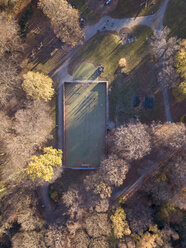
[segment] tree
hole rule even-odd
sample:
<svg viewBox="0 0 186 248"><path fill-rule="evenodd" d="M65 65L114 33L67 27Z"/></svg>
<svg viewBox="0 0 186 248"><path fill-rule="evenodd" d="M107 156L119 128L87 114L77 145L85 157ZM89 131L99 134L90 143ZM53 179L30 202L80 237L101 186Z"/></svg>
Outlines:
<svg viewBox="0 0 186 248"><path fill-rule="evenodd" d="M111 155L106 159L101 162L100 169L100 173L106 185L113 186L118 186L122 185L124 180L125 180L127 172L128 172L129 168L130 167L128 163L122 159L120 159L115 155Z"/></svg>
<svg viewBox="0 0 186 248"><path fill-rule="evenodd" d="M182 123L171 123L167 122L167 123L160 124L162 123L154 123L151 125L152 135L152 139L154 146L158 147L158 149L162 149L163 147L169 149L175 149L181 147L185 141L186 137L186 128L184 124Z"/></svg>
<svg viewBox="0 0 186 248"><path fill-rule="evenodd" d="M21 75L19 73L19 69L17 65L10 59L4 57L0 57L0 89L1 87L0 94L0 104L5 108L8 102L13 96L17 96L21 89L21 85L22 81Z"/></svg>
<svg viewBox="0 0 186 248"><path fill-rule="evenodd" d="M155 61L155 65L157 72L157 80L159 84L162 88L168 88L172 87L176 85L178 79L174 65L174 56L179 47L178 45L178 41L175 36L170 38L168 37L170 30L166 27L159 31L156 31L154 36L151 41L151 47L153 56L154 54Z"/></svg>
<svg viewBox="0 0 186 248"><path fill-rule="evenodd" d="M21 42L20 38L18 34L19 30L19 27L16 21L12 18L8 17L6 13L5 12L1 12L3 13L0 13L0 56L4 55L6 51L6 53L12 53L16 51L20 46Z"/></svg>
<svg viewBox="0 0 186 248"><path fill-rule="evenodd" d="M79 210L80 213L80 206L82 202L82 197L81 197L79 189L73 187L69 187L67 191L68 192L63 193L62 200L65 205L69 208L68 210L69 216L70 214L71 219L75 219L73 218L78 216L76 216Z"/></svg>
<svg viewBox="0 0 186 248"><path fill-rule="evenodd" d="M173 94L176 98L178 102L180 102L184 100L185 98L186 100L186 81L182 81L184 82L181 82L178 86L173 88Z"/></svg>
<svg viewBox="0 0 186 248"><path fill-rule="evenodd" d="M79 20L79 15L78 11L72 8L70 4L65 0L40 0L38 4L38 5L42 10L45 15L50 19L55 33L58 38L62 40L61 41L70 45L75 46L78 44L82 43L82 38L83 40L84 35L80 27Z"/></svg>
<svg viewBox="0 0 186 248"><path fill-rule="evenodd" d="M90 243L89 248L99 248L97 247L102 248L108 248L110 247L108 242L106 238L106 237L103 236L98 238L92 239L91 239Z"/></svg>
<svg viewBox="0 0 186 248"><path fill-rule="evenodd" d="M24 81L22 86L28 97L30 97L35 100L42 100L46 101L51 100L52 96L54 95L54 91L52 87L53 82L51 78L46 75L45 75L42 73L29 71L28 73L23 75Z"/></svg>
<svg viewBox="0 0 186 248"><path fill-rule="evenodd" d="M31 146L39 146L48 139L52 137L51 133L54 127L54 121L52 120L50 107L48 103L35 101L30 101L32 102L27 102L26 106L24 108L20 109L15 113L14 126L16 134L26 141L23 141L31 144L29 145Z"/></svg>
<svg viewBox="0 0 186 248"><path fill-rule="evenodd" d="M182 82L175 88L173 92L178 101L181 101L185 99L186 97L186 40L183 40L180 44L180 48L175 57L175 65L180 76L182 80Z"/></svg>
<svg viewBox="0 0 186 248"><path fill-rule="evenodd" d="M181 43L180 41L180 48L175 57L175 63L177 70L177 71L183 79L185 82L186 80L186 39L184 39L184 41L183 39Z"/></svg>
<svg viewBox="0 0 186 248"><path fill-rule="evenodd" d="M139 122L135 123L132 123L126 124L114 130L109 134L107 138L109 146L110 146L111 153L117 154L119 158L121 158L129 160L135 160L143 158L145 155L149 154L151 148L150 135L149 135L147 127L143 124Z"/></svg>
<svg viewBox="0 0 186 248"><path fill-rule="evenodd" d="M90 240L87 234L82 230L78 230L75 234L75 237L73 241L74 248L85 248L89 247Z"/></svg>
<svg viewBox="0 0 186 248"><path fill-rule="evenodd" d="M131 233L130 229L126 220L126 215L123 208L119 207L120 208L117 208L114 214L110 217L112 222L112 227L114 231L114 234L116 238L122 238L124 234L125 235L130 235Z"/></svg>
<svg viewBox="0 0 186 248"><path fill-rule="evenodd" d="M103 235L106 236L110 234L111 230L111 226L108 220L108 217L106 213L102 213L98 214L95 214L91 215L86 218L84 223L85 227L86 230L89 236L95 238L99 237Z"/></svg>
<svg viewBox="0 0 186 248"><path fill-rule="evenodd" d="M126 69L127 63L125 58L121 58L119 61L118 65L120 69L121 73L125 73L126 71Z"/></svg>
<svg viewBox="0 0 186 248"><path fill-rule="evenodd" d="M95 173L93 173L87 176L84 180L84 184L87 191L91 191L99 195L101 199L104 199L108 197L111 197L112 190L114 186L118 186L122 185L122 184L125 179L129 168L129 164L125 161L121 159L120 159L115 155L110 156L101 162L100 169Z"/></svg>
<svg viewBox="0 0 186 248"><path fill-rule="evenodd" d="M105 184L104 179L99 172L94 173L94 172L87 176L86 176L83 182L85 186L86 191L91 192L92 192L97 195L99 195L101 199L104 199L108 197L111 197L112 189L110 186Z"/></svg>
<svg viewBox="0 0 186 248"><path fill-rule="evenodd" d="M154 226L148 229L150 230L141 235L140 239L139 240L136 245L137 248L142 248L140 247L147 248L164 247L164 245L163 247L164 243L163 240L161 236L161 232L158 230L157 226Z"/></svg>
<svg viewBox="0 0 186 248"><path fill-rule="evenodd" d="M41 232L33 231L30 232L18 232L13 236L12 240L12 244L14 248L18 248L20 247L24 248L45 247L44 241Z"/></svg>
<svg viewBox="0 0 186 248"><path fill-rule="evenodd" d="M142 233L148 229L153 223L153 214L152 210L144 200L139 197L135 195L133 198L129 199L125 207L125 212L127 216L127 218L131 231L137 233Z"/></svg>
<svg viewBox="0 0 186 248"><path fill-rule="evenodd" d="M27 169L26 168L26 173L30 178L30 179L34 181L37 177L38 178L45 181L49 181L52 179L53 173L53 167L61 167L62 165L62 151L60 150L54 149L51 147L48 147L44 148L44 154L39 156L40 157L34 156L32 157Z"/></svg>

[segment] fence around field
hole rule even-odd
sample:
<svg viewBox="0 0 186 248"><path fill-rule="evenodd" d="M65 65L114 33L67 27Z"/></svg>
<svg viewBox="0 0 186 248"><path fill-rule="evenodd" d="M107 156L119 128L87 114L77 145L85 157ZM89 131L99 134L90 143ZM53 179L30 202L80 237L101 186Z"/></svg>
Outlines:
<svg viewBox="0 0 186 248"><path fill-rule="evenodd" d="M91 85L91 88L94 84L96 88L97 86L99 98L103 100L104 117L103 121L101 120L102 116L99 112L97 115L101 117L96 121L95 119L95 125L97 125L98 132L99 134L99 129L101 125L103 130L104 129L104 136L106 135L107 127L107 123L109 118L108 101L108 82L102 81L95 82L89 81L74 81L72 82L65 82L62 89L63 93L63 123L63 139L64 161L64 168L77 169L96 169L100 166L97 164L98 163L94 164L88 162L84 162L76 164L71 165L66 163L68 157L69 147L71 148L72 144L68 143L69 141L69 137L70 135L70 142L72 142L72 139L75 139L76 134L72 135L71 134L69 135L69 124L72 125L71 120L72 119L73 121L73 118L69 117L69 108L72 113L71 107L71 103L73 107L74 102L68 99L65 94L67 94L67 96L71 94L72 96L72 100L73 100L74 95L73 94L74 86L78 87L78 85L82 85L79 87L87 86ZM98 143L103 143L103 134L99 136L101 141L97 142L98 147L100 144ZM68 87L67 86L67 85L72 86L72 92L67 92ZM88 148L86 145L82 144L85 147L80 150L80 155L82 151L82 150ZM100 112L101 110L96 105L96 111ZM76 131L78 132L82 133L81 127L80 125L80 129ZM99 88L104 90L99 92ZM79 142L76 139L74 143L75 143ZM99 93L100 94L105 94L100 97ZM92 124L90 122L90 128ZM104 143L104 147L102 148L105 148L105 143ZM92 156L90 152L90 157ZM101 85L101 88L98 86ZM77 108L77 105L74 106ZM81 140L80 139L80 143L81 145ZM81 96L80 94L80 98L81 100ZM69 101L69 103L65 102ZM93 140L94 142L94 138L93 136ZM87 108L86 105L85 108ZM81 124L84 125L84 123ZM94 126L91 127L94 128ZM73 155L73 153L70 154ZM96 134L97 136L97 131Z"/></svg>

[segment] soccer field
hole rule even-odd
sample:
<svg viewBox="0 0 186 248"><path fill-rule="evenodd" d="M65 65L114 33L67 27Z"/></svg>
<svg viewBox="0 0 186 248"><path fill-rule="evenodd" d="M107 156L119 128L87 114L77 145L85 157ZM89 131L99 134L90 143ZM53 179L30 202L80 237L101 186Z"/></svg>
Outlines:
<svg viewBox="0 0 186 248"><path fill-rule="evenodd" d="M93 82L88 83L84 82L80 83L73 82L71 83L65 83L63 88L64 108L64 167L77 167L81 168L92 167L96 167L100 165L100 162L104 155L105 149L105 137L107 117L107 82L101 82L97 83Z"/></svg>

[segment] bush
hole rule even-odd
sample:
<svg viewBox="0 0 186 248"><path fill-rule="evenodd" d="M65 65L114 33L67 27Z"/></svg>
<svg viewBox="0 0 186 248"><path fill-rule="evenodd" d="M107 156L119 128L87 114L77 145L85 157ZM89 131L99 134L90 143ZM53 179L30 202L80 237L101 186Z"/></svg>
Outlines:
<svg viewBox="0 0 186 248"><path fill-rule="evenodd" d="M119 61L119 67L122 67L120 68L125 67L126 67L126 59L125 58L121 58Z"/></svg>

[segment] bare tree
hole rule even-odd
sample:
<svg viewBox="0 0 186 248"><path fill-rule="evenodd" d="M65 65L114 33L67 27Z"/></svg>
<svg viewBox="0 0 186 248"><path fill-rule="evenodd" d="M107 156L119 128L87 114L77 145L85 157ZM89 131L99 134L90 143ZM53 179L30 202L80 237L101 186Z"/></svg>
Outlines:
<svg viewBox="0 0 186 248"><path fill-rule="evenodd" d="M35 101L33 102L27 103L26 107L27 108L18 110L15 115L15 130L18 136L19 136L23 139L27 140L27 143L30 143L31 146L36 146L40 145L47 140L47 139L52 137L51 132L54 127L54 123L50 115L50 109L49 105L42 102Z"/></svg>
<svg viewBox="0 0 186 248"><path fill-rule="evenodd" d="M4 57L1 57L0 60L0 89L1 87L0 94L0 103L2 106L6 106L7 102L9 101L11 97L18 95L18 91L19 93L21 89L21 84L22 80L21 76L19 73L19 69L12 60Z"/></svg>
<svg viewBox="0 0 186 248"><path fill-rule="evenodd" d="M153 123L151 126L152 133L152 137L153 145L160 148L158 149L160 149L163 147L165 147L171 149L179 148L185 142L186 136L186 128L184 124L182 123L172 123L168 122L166 123Z"/></svg>
<svg viewBox="0 0 186 248"><path fill-rule="evenodd" d="M100 173L104 180L105 184L112 186L118 186L122 185L130 166L127 162L122 159L120 159L115 155L111 155L106 159L101 162L100 169Z"/></svg>
<svg viewBox="0 0 186 248"><path fill-rule="evenodd" d="M89 248L99 248L97 247L102 248L109 248L109 244L106 238L106 237L103 236L98 238L92 239L91 239L90 243Z"/></svg>
<svg viewBox="0 0 186 248"><path fill-rule="evenodd" d="M127 207L126 205L125 210L129 224L130 228L133 232L140 233L142 233L148 229L153 223L153 213L151 208L146 204L138 197L135 196L135 199L134 197L130 200L127 203Z"/></svg>
<svg viewBox="0 0 186 248"><path fill-rule="evenodd" d="M68 207L68 214L69 214L71 219L75 219L74 218L78 219L81 214L81 210L82 198L80 192L80 190L76 188L72 187L71 187L63 194L62 199L63 203Z"/></svg>
<svg viewBox="0 0 186 248"><path fill-rule="evenodd" d="M103 213L99 214L93 214L87 217L86 218L84 224L86 230L89 236L95 238L99 237L103 235L106 236L110 234L111 230L111 225L109 221L108 222L108 217L106 213Z"/></svg>
<svg viewBox="0 0 186 248"><path fill-rule="evenodd" d="M153 56L154 54L155 61L155 65L157 72L157 80L161 87L166 88L172 87L176 85L178 78L174 65L174 60L173 58L176 52L179 48L178 41L176 37L173 37L169 38L169 34L170 30L166 27L165 28L159 31L155 32L154 36L151 41L151 47Z"/></svg>
<svg viewBox="0 0 186 248"><path fill-rule="evenodd" d="M79 20L79 15L77 10L73 9L69 3L65 0L40 0L38 4L38 5L42 10L45 15L50 19L55 33L58 38L62 40L61 41L73 46L77 46L76 45L81 43L84 36L83 32L80 27Z"/></svg>
<svg viewBox="0 0 186 248"><path fill-rule="evenodd" d="M3 13L0 13L0 56L4 55L5 52L9 53L13 53L14 52L19 48L20 48L21 41L19 35L18 36L19 27L15 20L12 18L8 17L6 13L5 12L1 12Z"/></svg>
<svg viewBox="0 0 186 248"><path fill-rule="evenodd" d="M118 155L118 157L129 160L135 160L140 159L146 155L151 151L151 146L150 137L147 126L139 122L135 123L130 123L122 126L114 130L109 134L107 138L110 148L111 152Z"/></svg>
<svg viewBox="0 0 186 248"><path fill-rule="evenodd" d="M89 236L87 235L85 231L79 229L75 234L75 236L73 240L73 248L87 248L89 246L90 240Z"/></svg>
<svg viewBox="0 0 186 248"><path fill-rule="evenodd" d="M93 172L85 178L83 182L84 182L85 187L86 191L91 192L95 194L100 196L101 199L108 198L106 197L111 197L112 189L110 185L105 184L104 179L99 172Z"/></svg>

